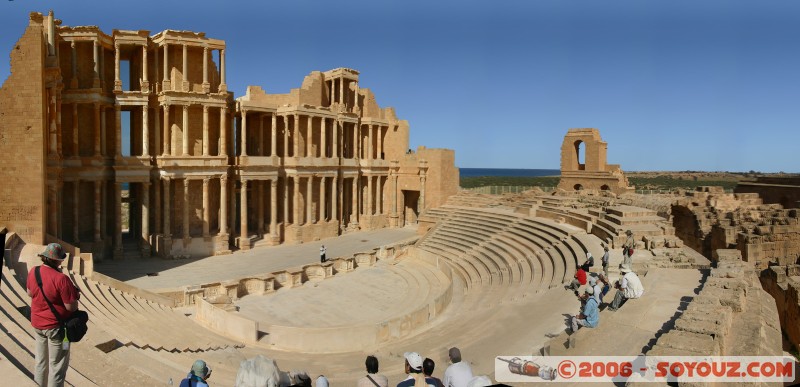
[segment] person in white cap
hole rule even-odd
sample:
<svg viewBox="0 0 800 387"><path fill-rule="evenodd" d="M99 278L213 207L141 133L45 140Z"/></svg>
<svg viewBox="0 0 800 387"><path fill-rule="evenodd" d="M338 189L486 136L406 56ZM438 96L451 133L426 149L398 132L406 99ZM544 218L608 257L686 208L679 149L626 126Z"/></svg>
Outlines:
<svg viewBox="0 0 800 387"><path fill-rule="evenodd" d="M321 375L316 379L315 386L318 387L329 387L329 382L327 378L323 375Z"/></svg>
<svg viewBox="0 0 800 387"><path fill-rule="evenodd" d="M62 246L56 243L50 243L39 256L44 264L35 267L28 273L27 282L27 294L32 298L31 305L31 321L36 342L34 381L38 386L64 386L65 377L69 364L69 342L64 339L64 331L61 327L59 320L66 321L78 308L79 293L77 289L68 277L60 272L60 267L67 255ZM55 316L47 302L49 301L59 316Z"/></svg>
<svg viewBox="0 0 800 387"><path fill-rule="evenodd" d="M397 384L397 387L410 387L414 386L418 387L427 385L423 371L423 358L416 352L404 352L405 364L405 371L408 375L406 379Z"/></svg>
<svg viewBox="0 0 800 387"><path fill-rule="evenodd" d="M449 349L449 359L452 364L446 369L443 382L445 387L467 387L474 376L470 365L466 362L462 361L460 349L454 347Z"/></svg>
<svg viewBox="0 0 800 387"><path fill-rule="evenodd" d="M618 281L616 285L617 291L613 301L608 309L611 311L615 311L619 308L629 299L635 299L643 296L644 288L637 274L631 270L630 266L623 263L620 267L620 271L623 275L621 281Z"/></svg>

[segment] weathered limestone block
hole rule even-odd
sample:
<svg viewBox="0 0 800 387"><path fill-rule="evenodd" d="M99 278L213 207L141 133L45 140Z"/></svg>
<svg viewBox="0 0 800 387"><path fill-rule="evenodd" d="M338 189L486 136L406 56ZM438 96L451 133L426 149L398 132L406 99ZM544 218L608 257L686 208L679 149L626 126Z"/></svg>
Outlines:
<svg viewBox="0 0 800 387"><path fill-rule="evenodd" d="M315 281L315 282L323 280L328 277L328 272L327 268L331 266L329 264L327 267L320 264L314 264L308 265L303 267L304 272L306 277L309 281Z"/></svg>
<svg viewBox="0 0 800 387"><path fill-rule="evenodd" d="M725 306L730 306L734 312L743 312L746 308L746 301L744 288L738 289L727 289L716 287L708 287L703 290L703 294L710 296L719 298L721 304Z"/></svg>
<svg viewBox="0 0 800 387"><path fill-rule="evenodd" d="M376 257L375 250L371 252L364 252L355 254L355 262L357 268L364 267L370 267L374 265L376 261Z"/></svg>
<svg viewBox="0 0 800 387"><path fill-rule="evenodd" d="M333 263L334 273L346 273L354 270L355 265L355 260L352 258L336 258Z"/></svg>
<svg viewBox="0 0 800 387"><path fill-rule="evenodd" d="M720 355L720 343L711 336L706 334L700 334L692 332L673 330L661 336L658 341L658 345L666 347L694 352L706 355Z"/></svg>

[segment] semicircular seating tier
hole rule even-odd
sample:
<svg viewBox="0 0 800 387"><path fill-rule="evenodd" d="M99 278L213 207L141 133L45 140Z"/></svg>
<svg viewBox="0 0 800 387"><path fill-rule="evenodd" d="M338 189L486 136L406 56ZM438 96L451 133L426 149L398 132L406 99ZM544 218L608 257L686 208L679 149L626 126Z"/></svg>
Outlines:
<svg viewBox="0 0 800 387"><path fill-rule="evenodd" d="M510 294L531 293L558 286L571 279L579 263L583 262L588 245L599 245L599 241L590 243L584 230L543 218L532 217L504 208L483 208L446 205L437 209L428 211L422 216L422 220L435 221L436 225L417 243L417 247L441 257L453 268L454 276L463 283L467 293L474 292L483 294L488 288L504 295Z"/></svg>

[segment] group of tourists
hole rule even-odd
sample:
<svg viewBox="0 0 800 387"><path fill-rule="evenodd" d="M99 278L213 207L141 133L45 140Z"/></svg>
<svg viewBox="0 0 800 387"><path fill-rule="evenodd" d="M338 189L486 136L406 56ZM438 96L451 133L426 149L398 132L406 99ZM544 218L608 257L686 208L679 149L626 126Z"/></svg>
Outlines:
<svg viewBox="0 0 800 387"><path fill-rule="evenodd" d="M609 280L609 247L604 245L604 253L601 259L602 273L592 273L591 269L594 265L594 257L588 251L585 262L577 269L573 279L565 288L574 291L582 304L580 313L572 317L569 324L572 334L582 327L596 328L599 322L599 311L604 304L603 299L612 287L617 290L612 301L605 304L608 310L613 312L619 309L627 300L640 298L644 292L642 283L638 276L632 269L632 259L634 244L633 234L629 229L626 233L626 240L623 246L623 261L619 267L621 278L612 285ZM579 293L582 286L586 286L583 294Z"/></svg>

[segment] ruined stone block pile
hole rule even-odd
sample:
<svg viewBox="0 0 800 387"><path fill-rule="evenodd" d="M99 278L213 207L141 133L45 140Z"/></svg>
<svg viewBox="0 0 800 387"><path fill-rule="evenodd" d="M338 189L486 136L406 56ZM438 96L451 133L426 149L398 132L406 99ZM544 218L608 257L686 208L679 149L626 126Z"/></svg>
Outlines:
<svg viewBox="0 0 800 387"><path fill-rule="evenodd" d="M694 297L680 316L675 321L674 328L659 337L656 343L646 355L674 356L683 355L695 356L718 355L735 356L739 355L760 356L774 356L781 355L781 330L775 305L768 293L761 289L755 270L742 260L738 250L716 250L718 266L711 270L710 274L698 296Z"/></svg>

